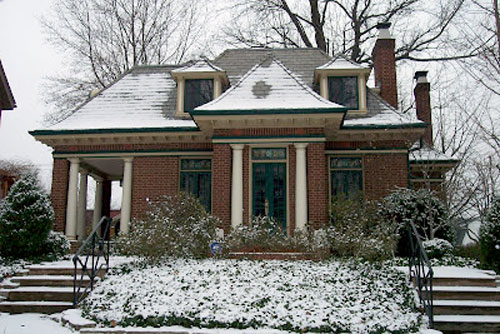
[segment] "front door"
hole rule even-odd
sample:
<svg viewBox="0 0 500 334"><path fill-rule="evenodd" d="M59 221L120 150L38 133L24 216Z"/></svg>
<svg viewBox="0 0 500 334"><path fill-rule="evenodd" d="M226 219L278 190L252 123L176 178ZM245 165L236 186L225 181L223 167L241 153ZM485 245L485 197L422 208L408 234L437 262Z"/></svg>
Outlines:
<svg viewBox="0 0 500 334"><path fill-rule="evenodd" d="M286 163L254 163L252 176L253 182L253 216L267 216L272 217L282 225L284 231L286 232Z"/></svg>

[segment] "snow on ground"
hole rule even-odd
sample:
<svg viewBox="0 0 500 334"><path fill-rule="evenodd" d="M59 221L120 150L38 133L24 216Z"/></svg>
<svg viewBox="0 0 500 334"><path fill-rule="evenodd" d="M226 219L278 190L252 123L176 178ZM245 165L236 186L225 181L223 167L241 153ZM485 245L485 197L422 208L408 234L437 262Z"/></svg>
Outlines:
<svg viewBox="0 0 500 334"><path fill-rule="evenodd" d="M0 256L0 283L4 277L13 275L13 274L22 270L24 265L24 261L20 260L13 262L8 262L2 258Z"/></svg>
<svg viewBox="0 0 500 334"><path fill-rule="evenodd" d="M58 323L50 319L45 315L32 313L11 315L6 313L0 313L0 333L5 334L21 334L25 333L30 334L34 333L41 334L72 334L74 332L67 328L63 327Z"/></svg>
<svg viewBox="0 0 500 334"><path fill-rule="evenodd" d="M42 262L42 263L29 266L29 268L75 268L73 263L72 259L67 259L58 261L46 262ZM118 256L111 256L109 264L110 268L116 267L125 264L132 262L136 259L132 257ZM100 258L100 262L104 263L104 258ZM82 256L80 260L85 261L85 257Z"/></svg>
<svg viewBox="0 0 500 334"><path fill-rule="evenodd" d="M134 269L130 266L114 269L83 303L84 314L101 323L116 323L120 325L156 326L181 325L208 327L259 328L263 326L279 329L299 331L309 329L325 331L345 330L355 333L366 333L380 330L388 333L398 331L410 333L418 331L423 321L421 314L415 308L415 299L404 274L393 267L351 261L326 261L322 262L302 261L195 260L172 259L160 266Z"/></svg>

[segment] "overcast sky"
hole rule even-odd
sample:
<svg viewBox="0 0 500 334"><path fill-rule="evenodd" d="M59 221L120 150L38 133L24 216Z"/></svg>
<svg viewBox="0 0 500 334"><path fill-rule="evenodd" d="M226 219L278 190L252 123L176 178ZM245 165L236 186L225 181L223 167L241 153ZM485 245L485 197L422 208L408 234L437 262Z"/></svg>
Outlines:
<svg viewBox="0 0 500 334"><path fill-rule="evenodd" d="M40 90L43 78L57 71L61 60L44 38L40 30L39 17L49 9L51 0L0 0L0 57L18 107L12 111L3 111L0 128L0 159L32 161L40 169L45 188L49 187L52 164L51 149L35 140L28 134L29 130L42 127L41 122L43 116L48 110L42 99Z"/></svg>

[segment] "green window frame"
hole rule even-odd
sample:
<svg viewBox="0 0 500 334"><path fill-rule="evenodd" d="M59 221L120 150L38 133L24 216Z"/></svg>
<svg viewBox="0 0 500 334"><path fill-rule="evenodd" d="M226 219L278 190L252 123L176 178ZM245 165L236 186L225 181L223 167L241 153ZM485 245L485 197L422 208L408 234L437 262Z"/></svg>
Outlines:
<svg viewBox="0 0 500 334"><path fill-rule="evenodd" d="M334 156L330 158L330 186L331 198L333 199L341 196L348 199L353 199L361 197L363 194L363 162L361 157L342 157Z"/></svg>
<svg viewBox="0 0 500 334"><path fill-rule="evenodd" d="M214 92L214 79L185 79L184 100L184 111L186 112L191 111L197 107L202 105L213 100Z"/></svg>
<svg viewBox="0 0 500 334"><path fill-rule="evenodd" d="M191 194L198 198L207 211L211 212L211 204L212 196L211 198L212 178L211 166L212 164L211 159L196 159L181 159L180 166L180 190Z"/></svg>
<svg viewBox="0 0 500 334"><path fill-rule="evenodd" d="M356 76L329 76L328 79L328 92L329 100L333 102L338 103L347 107L348 109L355 110L359 109L358 79Z"/></svg>

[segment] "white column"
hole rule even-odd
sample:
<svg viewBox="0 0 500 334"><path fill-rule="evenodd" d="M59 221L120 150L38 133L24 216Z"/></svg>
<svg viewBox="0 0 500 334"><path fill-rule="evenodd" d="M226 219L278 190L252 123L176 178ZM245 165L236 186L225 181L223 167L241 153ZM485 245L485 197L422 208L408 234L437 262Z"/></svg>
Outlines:
<svg viewBox="0 0 500 334"><path fill-rule="evenodd" d="M77 228L77 215L78 193L78 180L79 166L80 160L77 158L69 159L70 163L69 179L67 199L66 214L66 223L65 234L69 240L76 240Z"/></svg>
<svg viewBox="0 0 500 334"><path fill-rule="evenodd" d="M303 230L305 229L307 221L307 179L306 156L306 151L307 143L298 143L294 145L296 149L296 162L295 195L295 226L296 231Z"/></svg>
<svg viewBox="0 0 500 334"><path fill-rule="evenodd" d="M102 214L102 210L103 190L103 179L102 179L98 177L94 177L96 183L95 194L94 204L93 219L93 225L92 223L93 228L98 224L101 218Z"/></svg>
<svg viewBox="0 0 500 334"><path fill-rule="evenodd" d="M122 200L120 220L120 233L127 234L129 230L129 228L131 217L131 210L132 188L132 166L133 158L123 158L124 163L123 176L122 189L123 191L122 196Z"/></svg>
<svg viewBox="0 0 500 334"><path fill-rule="evenodd" d="M233 229L243 224L243 168L242 157L244 145L242 144L231 144L232 152L232 171L231 204L231 226Z"/></svg>
<svg viewBox="0 0 500 334"><path fill-rule="evenodd" d="M85 240L86 236L86 220L87 192L87 188L88 172L84 170L81 170L80 175L79 191L78 204L78 213L77 228L77 232L78 240L81 241Z"/></svg>

